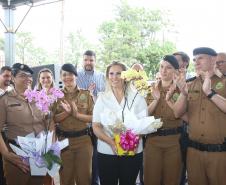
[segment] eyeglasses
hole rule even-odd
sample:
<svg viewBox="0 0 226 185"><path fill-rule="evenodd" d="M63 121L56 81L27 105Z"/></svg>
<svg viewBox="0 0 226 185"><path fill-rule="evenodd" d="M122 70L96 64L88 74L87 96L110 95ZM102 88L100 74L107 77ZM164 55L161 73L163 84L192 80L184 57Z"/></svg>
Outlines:
<svg viewBox="0 0 226 185"><path fill-rule="evenodd" d="M226 62L226 61L216 61L217 66L218 65L221 65Z"/></svg>
<svg viewBox="0 0 226 185"><path fill-rule="evenodd" d="M26 78L32 78L32 75L30 74L21 73L17 75L17 77L25 79Z"/></svg>

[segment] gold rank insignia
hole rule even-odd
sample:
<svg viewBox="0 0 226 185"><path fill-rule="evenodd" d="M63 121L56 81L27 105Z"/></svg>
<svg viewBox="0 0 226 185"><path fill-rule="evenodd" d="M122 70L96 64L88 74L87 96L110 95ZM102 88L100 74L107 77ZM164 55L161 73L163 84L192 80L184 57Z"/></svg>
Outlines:
<svg viewBox="0 0 226 185"><path fill-rule="evenodd" d="M81 99L79 100L85 101L87 98L85 94L81 94L79 98Z"/></svg>
<svg viewBox="0 0 226 185"><path fill-rule="evenodd" d="M172 97L172 99L176 102L179 96L179 93L174 93Z"/></svg>
<svg viewBox="0 0 226 185"><path fill-rule="evenodd" d="M222 89L224 85L223 84L222 82L218 82L215 87L216 87L217 90Z"/></svg>

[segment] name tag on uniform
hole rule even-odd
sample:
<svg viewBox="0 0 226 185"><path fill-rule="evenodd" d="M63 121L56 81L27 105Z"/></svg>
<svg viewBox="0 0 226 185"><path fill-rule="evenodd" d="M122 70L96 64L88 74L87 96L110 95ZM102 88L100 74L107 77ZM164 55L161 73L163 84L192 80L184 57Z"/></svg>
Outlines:
<svg viewBox="0 0 226 185"><path fill-rule="evenodd" d="M198 90L190 90L187 92L192 93L200 93L200 91Z"/></svg>
<svg viewBox="0 0 226 185"><path fill-rule="evenodd" d="M10 104L9 107L14 107L21 106L21 104L20 103L16 103L14 104Z"/></svg>

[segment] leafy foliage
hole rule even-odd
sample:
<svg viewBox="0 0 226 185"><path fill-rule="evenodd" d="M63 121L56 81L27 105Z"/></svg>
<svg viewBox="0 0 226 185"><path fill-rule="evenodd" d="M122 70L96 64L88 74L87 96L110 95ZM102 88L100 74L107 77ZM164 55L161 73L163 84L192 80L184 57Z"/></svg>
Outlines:
<svg viewBox="0 0 226 185"><path fill-rule="evenodd" d="M48 57L49 59L47 52L43 49L39 47L35 47L33 43L34 38L30 32L18 32L16 36L16 61L22 63L32 65L32 66L44 64L48 63Z"/></svg>
<svg viewBox="0 0 226 185"><path fill-rule="evenodd" d="M163 55L171 53L175 50L175 45L171 42L166 40L165 36L172 27L168 18L168 12L164 12L160 10L151 10L143 8L136 8L130 7L126 1L121 1L121 5L116 8L116 16L114 20L104 22L99 28L100 40L101 44L100 53L100 58L106 65L115 60L119 60L125 63L130 66L134 60L140 62L144 64L149 75L152 76L157 72L158 64Z"/></svg>

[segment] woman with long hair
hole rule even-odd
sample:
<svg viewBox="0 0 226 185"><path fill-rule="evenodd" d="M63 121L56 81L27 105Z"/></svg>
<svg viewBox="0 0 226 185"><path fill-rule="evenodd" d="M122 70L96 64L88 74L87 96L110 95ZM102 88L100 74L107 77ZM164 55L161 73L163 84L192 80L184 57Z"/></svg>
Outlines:
<svg viewBox="0 0 226 185"><path fill-rule="evenodd" d="M54 79L53 74L51 70L47 68L45 68L41 69L38 73L36 87L36 89L40 91L40 90L44 89L48 95L49 90L54 87ZM54 181L53 178L52 178L47 174L44 179L44 183L42 184L47 185L54 185ZM54 127L54 123L52 120L49 127L50 130L55 130Z"/></svg>
<svg viewBox="0 0 226 185"><path fill-rule="evenodd" d="M105 111L111 112L113 114L118 115L118 121L123 122L124 118L130 114L135 114L135 116L139 117L138 115L142 110L147 110L147 106L144 98L130 88L127 84L124 79L121 78L121 73L126 70L126 66L118 61L112 63L107 67L106 72L106 87L105 92L101 93L98 97L94 107L93 116L93 128L94 132L98 138L98 146L97 144L98 158L99 173L100 181L101 185L134 185L142 162L143 148L142 143L142 139L140 139L136 150L135 151L135 155L129 156L130 155L119 156L114 138L112 133L109 133L109 129L107 123L103 121L102 117L106 116ZM110 124L116 124L115 122Z"/></svg>

